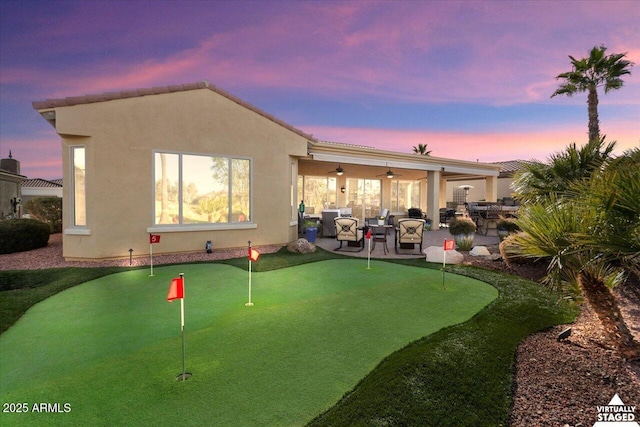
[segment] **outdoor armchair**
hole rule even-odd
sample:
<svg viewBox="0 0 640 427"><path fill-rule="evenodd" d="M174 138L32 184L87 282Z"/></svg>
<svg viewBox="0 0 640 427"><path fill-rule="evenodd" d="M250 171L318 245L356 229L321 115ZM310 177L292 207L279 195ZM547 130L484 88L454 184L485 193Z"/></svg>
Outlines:
<svg viewBox="0 0 640 427"><path fill-rule="evenodd" d="M340 242L340 246L334 250L341 250L343 242L351 243L351 245L356 244L360 247L359 251L364 250L364 237L363 230L359 227L357 218L345 217L338 217L334 219L336 234L336 239Z"/></svg>
<svg viewBox="0 0 640 427"><path fill-rule="evenodd" d="M408 218L398 219L397 224L395 238L395 249L398 254L398 246L410 245L413 249L417 243L420 248L420 253L422 253L422 248L424 228L426 222L424 219Z"/></svg>

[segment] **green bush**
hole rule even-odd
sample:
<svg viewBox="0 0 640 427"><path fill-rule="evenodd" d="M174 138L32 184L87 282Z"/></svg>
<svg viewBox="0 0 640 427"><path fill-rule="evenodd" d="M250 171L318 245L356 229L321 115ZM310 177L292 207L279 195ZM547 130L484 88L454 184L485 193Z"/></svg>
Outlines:
<svg viewBox="0 0 640 427"><path fill-rule="evenodd" d="M30 250L46 246L48 243L50 232L50 228L49 224L33 219L13 219L11 220L0 221L0 254L5 254Z"/></svg>
<svg viewBox="0 0 640 427"><path fill-rule="evenodd" d="M33 218L49 224L51 229L51 233L60 233L62 230L62 199L57 197L40 197L29 200L25 203L25 211Z"/></svg>
<svg viewBox="0 0 640 427"><path fill-rule="evenodd" d="M449 222L449 230L452 235L463 234L472 234L476 232L476 225L470 218L462 217L456 217Z"/></svg>

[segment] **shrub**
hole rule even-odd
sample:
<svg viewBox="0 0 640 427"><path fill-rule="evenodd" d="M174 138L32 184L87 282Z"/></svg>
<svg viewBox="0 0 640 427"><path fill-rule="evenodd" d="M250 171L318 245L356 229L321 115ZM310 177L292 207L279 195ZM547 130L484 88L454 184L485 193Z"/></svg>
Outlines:
<svg viewBox="0 0 640 427"><path fill-rule="evenodd" d="M51 229L51 233L60 233L62 230L62 199L57 197L40 197L29 200L25 203L25 211L33 218L49 224Z"/></svg>
<svg viewBox="0 0 640 427"><path fill-rule="evenodd" d="M46 246L48 243L50 232L50 228L49 224L33 219L13 219L11 220L0 221L0 254L5 254L30 250Z"/></svg>
<svg viewBox="0 0 640 427"><path fill-rule="evenodd" d="M471 234L475 233L476 229L476 225L470 218L462 217L456 217L449 222L449 230L452 235L463 234Z"/></svg>

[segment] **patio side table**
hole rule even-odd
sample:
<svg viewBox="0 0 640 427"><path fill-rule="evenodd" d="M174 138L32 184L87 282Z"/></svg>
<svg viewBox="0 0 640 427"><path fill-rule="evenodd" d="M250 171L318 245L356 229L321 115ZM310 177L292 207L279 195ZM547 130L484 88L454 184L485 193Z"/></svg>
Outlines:
<svg viewBox="0 0 640 427"><path fill-rule="evenodd" d="M374 250L377 242L383 243L383 249L385 256L388 251L387 242L387 238L389 235L389 230L394 226L390 225L369 225L372 230L373 238L373 243L372 250Z"/></svg>

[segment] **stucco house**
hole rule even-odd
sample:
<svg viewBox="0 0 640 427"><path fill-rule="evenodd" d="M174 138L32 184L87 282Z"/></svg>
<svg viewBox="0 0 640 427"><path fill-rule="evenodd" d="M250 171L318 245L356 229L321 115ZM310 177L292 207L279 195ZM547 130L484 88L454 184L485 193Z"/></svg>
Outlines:
<svg viewBox="0 0 640 427"><path fill-rule="evenodd" d="M515 175L525 169L528 165L536 162L533 160L512 160L491 163L500 167L500 171L497 180L497 199L513 198L514 192L513 184ZM467 197L468 201L481 201L486 200L485 185L482 179L470 179L464 177L448 181L447 190L447 201L460 202L464 197L464 187L468 187Z"/></svg>
<svg viewBox="0 0 640 427"><path fill-rule="evenodd" d="M22 213L22 183L28 178L20 173L20 162L12 156L11 151L8 157L0 160L0 220L7 218L19 218Z"/></svg>
<svg viewBox="0 0 640 427"><path fill-rule="evenodd" d="M154 254L185 252L204 250L205 242L210 240L215 248L243 247L250 240L252 245L283 244L296 239L298 231L298 204L310 196L307 213L321 214L322 209L348 207L353 216L361 218L384 207L400 213L410 206L420 206L430 217L437 218L439 208L446 204L446 181L463 177L484 180L487 200L495 200L499 167L495 165L378 150L369 147L323 142L203 80L196 83L33 102L33 107L54 127L61 138L63 151L63 256L69 260L118 258L128 256L130 247L136 255L149 254L149 234L161 234L161 241L153 247Z"/></svg>
<svg viewBox="0 0 640 427"><path fill-rule="evenodd" d="M62 193L63 188L62 179L48 180L40 178L33 178L31 179L26 179L22 184L22 201L25 203L32 199L44 197L53 197L62 198L63 194Z"/></svg>

